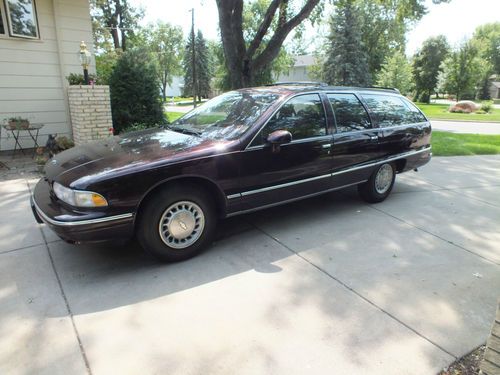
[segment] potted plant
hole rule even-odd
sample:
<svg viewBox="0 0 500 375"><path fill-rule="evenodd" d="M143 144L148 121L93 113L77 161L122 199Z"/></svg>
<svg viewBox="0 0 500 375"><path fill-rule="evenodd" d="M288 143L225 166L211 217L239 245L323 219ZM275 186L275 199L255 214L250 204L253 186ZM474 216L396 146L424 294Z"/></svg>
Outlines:
<svg viewBox="0 0 500 375"><path fill-rule="evenodd" d="M7 119L7 125L9 129L14 130L24 130L29 128L30 124L29 120L19 117L11 117Z"/></svg>

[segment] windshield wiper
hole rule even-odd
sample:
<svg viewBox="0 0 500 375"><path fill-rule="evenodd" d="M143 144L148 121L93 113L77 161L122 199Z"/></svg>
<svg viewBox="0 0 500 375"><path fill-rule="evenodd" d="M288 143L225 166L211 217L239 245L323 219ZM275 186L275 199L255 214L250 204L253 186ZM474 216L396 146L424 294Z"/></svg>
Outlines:
<svg viewBox="0 0 500 375"><path fill-rule="evenodd" d="M198 137L201 136L201 132L197 132L193 130L179 127L175 126L165 125L165 128L169 130L170 130L184 134L198 136Z"/></svg>

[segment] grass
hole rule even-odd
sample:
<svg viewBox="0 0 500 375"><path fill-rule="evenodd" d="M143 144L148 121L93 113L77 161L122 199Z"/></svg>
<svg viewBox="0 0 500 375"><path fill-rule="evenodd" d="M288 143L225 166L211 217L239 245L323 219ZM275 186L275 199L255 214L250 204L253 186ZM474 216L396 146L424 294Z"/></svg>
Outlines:
<svg viewBox="0 0 500 375"><path fill-rule="evenodd" d="M457 134L448 132L434 131L432 133L432 151L434 156L447 156L470 155L500 154L500 135L461 134Z"/></svg>
<svg viewBox="0 0 500 375"><path fill-rule="evenodd" d="M184 112L165 112L166 115L169 122L172 122L179 118L183 115L184 115Z"/></svg>
<svg viewBox="0 0 500 375"><path fill-rule="evenodd" d="M445 104L431 104L417 103L417 105L424 113L429 119L433 120L446 120L469 121L498 122L500 122L500 109L493 108L491 113L481 114L472 113L468 114L464 113L452 113L448 112L449 105Z"/></svg>

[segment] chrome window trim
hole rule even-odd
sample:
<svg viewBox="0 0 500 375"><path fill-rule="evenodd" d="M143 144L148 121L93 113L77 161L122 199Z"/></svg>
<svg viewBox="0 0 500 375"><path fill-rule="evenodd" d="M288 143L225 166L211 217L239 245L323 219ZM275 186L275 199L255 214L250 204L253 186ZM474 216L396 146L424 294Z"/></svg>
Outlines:
<svg viewBox="0 0 500 375"><path fill-rule="evenodd" d="M403 153L381 160L353 167L323 175L305 179L290 182L253 190L246 191L239 194L234 194L227 196L227 199L231 199L238 198L259 193L264 192L308 182L324 178L331 177L349 172L367 168L409 156L416 155L427 151L431 151L432 147L433 146L429 146L420 150L414 151L410 151Z"/></svg>
<svg viewBox="0 0 500 375"><path fill-rule="evenodd" d="M281 147L285 147L291 145L304 143L321 141L321 140L333 142L332 134L328 134L326 135L318 136L296 140L289 143L283 144L279 146ZM264 148L269 145L263 144L265 145L261 145L248 147L244 150L242 151L247 151L259 150Z"/></svg>
<svg viewBox="0 0 500 375"><path fill-rule="evenodd" d="M333 134L328 134L328 117L325 106L321 97L320 91L312 91L310 92L303 92L297 93L285 99L279 106L276 110L275 109L265 122L258 130L247 145L243 151L250 149L255 149L262 148L266 145L262 145L250 146L258 135L259 135L262 130L275 115L287 102L296 97L304 95L308 95L317 94L322 104L323 109L325 117L325 126L326 134L309 138L303 138L307 140L314 138L319 137L331 136ZM293 143L293 139L292 142Z"/></svg>
<svg viewBox="0 0 500 375"><path fill-rule="evenodd" d="M52 219L47 216L39 207L33 197L33 203L38 214L44 222L57 226L78 226L83 225L94 224L123 219L129 218L133 217L133 213L128 213L117 215L93 219L84 220L72 222L66 222Z"/></svg>

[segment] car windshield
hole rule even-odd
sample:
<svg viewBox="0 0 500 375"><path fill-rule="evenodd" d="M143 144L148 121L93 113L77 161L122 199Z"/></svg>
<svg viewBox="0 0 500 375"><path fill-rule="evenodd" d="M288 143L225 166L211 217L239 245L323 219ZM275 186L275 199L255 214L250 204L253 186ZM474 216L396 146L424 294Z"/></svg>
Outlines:
<svg viewBox="0 0 500 375"><path fill-rule="evenodd" d="M173 130L187 134L191 134L210 139L224 139L229 140L238 138L249 129L258 118L278 99L279 95L263 91L247 92L232 91L216 97L191 111L171 124L169 128Z"/></svg>

